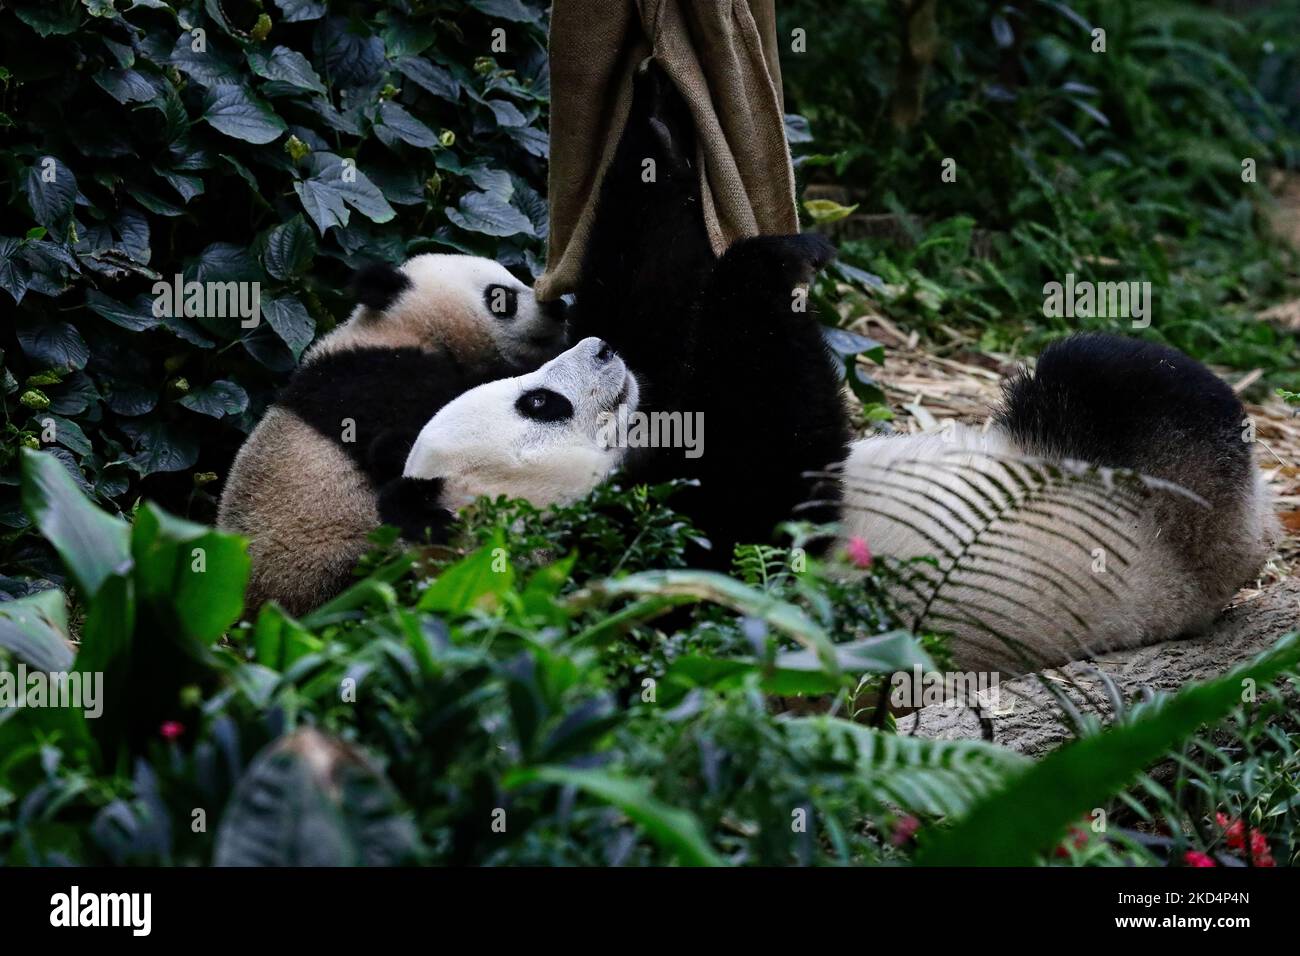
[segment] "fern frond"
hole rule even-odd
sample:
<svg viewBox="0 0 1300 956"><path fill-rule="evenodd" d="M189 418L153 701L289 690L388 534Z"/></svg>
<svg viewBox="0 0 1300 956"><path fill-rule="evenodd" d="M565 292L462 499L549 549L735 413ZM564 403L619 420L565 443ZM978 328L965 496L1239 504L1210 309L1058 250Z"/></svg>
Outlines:
<svg viewBox="0 0 1300 956"><path fill-rule="evenodd" d="M1098 608L1125 607L1133 594L1127 577L1143 557L1141 525L1159 496L1190 507L1209 507L1201 498L1173 483L1132 472L1074 461L989 453L960 447L909 457L885 456L881 462L859 462L852 476L840 468L814 476L839 479L845 491L844 510L869 515L873 522L910 543L901 560L929 554L935 562L896 573L896 587L913 631L950 631L988 651L993 640L1029 671L1043 666L1032 645L1046 645L1075 657L1089 657L1096 649L1088 621L1098 619ZM1026 635L1041 635L1046 639L1026 640Z"/></svg>
<svg viewBox="0 0 1300 956"><path fill-rule="evenodd" d="M826 754L831 760L855 766L856 780L875 802L910 812L949 816L962 814L1030 765L1028 759L1005 748L970 740L938 740L902 735L831 717L804 717L784 722L788 732L803 751Z"/></svg>

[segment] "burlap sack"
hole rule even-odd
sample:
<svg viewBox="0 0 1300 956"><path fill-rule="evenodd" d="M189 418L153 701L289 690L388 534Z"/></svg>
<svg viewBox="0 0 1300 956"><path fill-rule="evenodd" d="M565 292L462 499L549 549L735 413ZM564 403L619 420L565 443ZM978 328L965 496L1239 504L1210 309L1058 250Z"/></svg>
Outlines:
<svg viewBox="0 0 1300 956"><path fill-rule="evenodd" d="M550 32L551 106L549 194L550 224L547 269L536 285L539 299L551 299L575 289L601 177L617 145L630 107L632 72L646 56L653 55L681 91L690 108L698 134L698 154L705 221L715 252L719 254L733 241L747 236L798 232L793 175L783 121L783 103L777 47L774 0L554 0Z"/></svg>

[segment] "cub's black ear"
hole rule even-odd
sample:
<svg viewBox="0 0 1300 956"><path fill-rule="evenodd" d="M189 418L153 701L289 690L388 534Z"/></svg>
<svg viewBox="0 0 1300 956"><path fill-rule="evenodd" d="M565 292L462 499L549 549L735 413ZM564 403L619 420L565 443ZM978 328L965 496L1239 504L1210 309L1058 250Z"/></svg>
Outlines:
<svg viewBox="0 0 1300 956"><path fill-rule="evenodd" d="M378 500L378 511L381 522L398 528L403 538L409 541L441 543L446 540L447 532L454 520L454 515L441 505L443 482L440 478L426 479L402 477L385 484L380 490Z"/></svg>
<svg viewBox="0 0 1300 956"><path fill-rule="evenodd" d="M351 284L353 294L357 301L373 310L381 312L387 310L400 295L411 287L411 280L403 271L388 263L376 262L363 267L354 274Z"/></svg>

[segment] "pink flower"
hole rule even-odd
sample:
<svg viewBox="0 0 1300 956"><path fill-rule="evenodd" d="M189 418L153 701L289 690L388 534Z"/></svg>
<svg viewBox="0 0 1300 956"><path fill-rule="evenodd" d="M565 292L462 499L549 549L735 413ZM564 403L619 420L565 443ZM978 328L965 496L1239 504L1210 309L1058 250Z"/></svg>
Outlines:
<svg viewBox="0 0 1300 956"><path fill-rule="evenodd" d="M846 549L848 557L855 566L861 569L869 569L872 563L872 554L868 545L863 537L853 537L848 541Z"/></svg>
<svg viewBox="0 0 1300 956"><path fill-rule="evenodd" d="M1199 868L1216 867L1217 865L1213 859L1203 852L1193 850L1185 853L1183 859L1185 865L1195 868Z"/></svg>
<svg viewBox="0 0 1300 956"><path fill-rule="evenodd" d="M178 721L164 721L160 728L160 734L166 741L174 741L180 738L185 732L185 728L183 724Z"/></svg>
<svg viewBox="0 0 1300 956"><path fill-rule="evenodd" d="M895 846L903 846L911 840L920 825L920 821L915 816L907 815L899 819L891 836L891 843Z"/></svg>

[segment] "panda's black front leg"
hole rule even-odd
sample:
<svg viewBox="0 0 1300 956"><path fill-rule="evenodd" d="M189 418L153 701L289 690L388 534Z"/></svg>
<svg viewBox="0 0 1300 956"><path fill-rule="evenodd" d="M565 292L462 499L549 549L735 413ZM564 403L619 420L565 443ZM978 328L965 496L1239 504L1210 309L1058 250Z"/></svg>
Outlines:
<svg viewBox="0 0 1300 956"><path fill-rule="evenodd" d="M399 477L381 487L378 498L378 509L381 523L397 527L403 539L413 542L425 542L442 543L446 541L456 517L440 503L443 491L443 481L439 478L430 479Z"/></svg>
<svg viewBox="0 0 1300 956"><path fill-rule="evenodd" d="M706 440L699 466L705 509L719 515L716 524L729 531L732 541L764 541L778 522L794 517L796 507L811 500L836 497L835 488L825 489L811 475L845 459L851 434L840 375L822 335L820 323L802 287L834 256L834 249L821 235L760 236L735 243L719 261L712 273L697 332L694 385L687 401L706 418ZM801 515L817 522L834 520L834 507Z"/></svg>
<svg viewBox="0 0 1300 956"><path fill-rule="evenodd" d="M651 60L634 77L632 105L619 145L602 181L594 221L587 242L572 329L574 339L593 335L606 340L651 384L650 394L673 392L675 371L691 331L693 304L697 302L714 259L703 220L698 171L694 166L695 130L686 103L661 68Z"/></svg>

